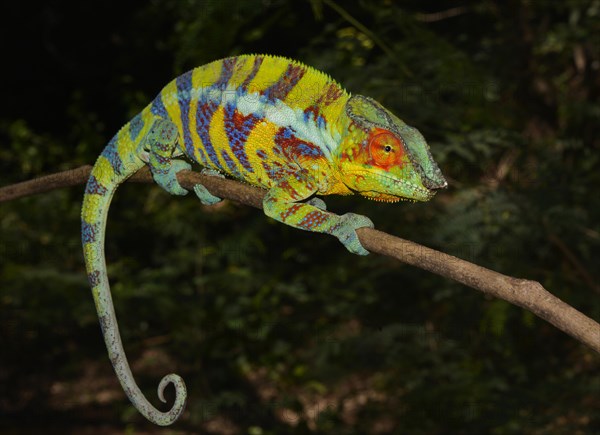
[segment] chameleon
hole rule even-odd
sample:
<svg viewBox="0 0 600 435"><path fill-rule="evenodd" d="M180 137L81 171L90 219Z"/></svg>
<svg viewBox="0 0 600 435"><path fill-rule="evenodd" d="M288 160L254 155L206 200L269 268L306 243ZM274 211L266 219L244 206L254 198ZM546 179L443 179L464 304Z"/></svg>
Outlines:
<svg viewBox="0 0 600 435"><path fill-rule="evenodd" d="M184 380L176 374L168 374L158 383L159 400L166 403L163 393L166 386L172 383L176 390L174 403L169 411L160 411L149 402L135 382L122 345L110 290L104 251L105 230L110 202L118 186L144 166L149 166L154 181L171 195L185 195L189 192L177 182L177 173L191 169L191 162L198 164L210 175L233 178L267 190L263 203L264 213L275 220L299 229L333 235L352 253L365 256L369 252L361 245L356 232L357 228L374 227L373 222L365 216L349 213L340 216L327 211L325 202L316 196L357 194L375 201L427 201L448 184L431 155L427 142L418 130L408 125L370 97L351 94L327 74L288 58L270 55L240 55L215 61L182 74L165 86L152 102L117 132L95 162L85 189L82 210L82 241L87 274L107 350L115 372L127 396L138 411L153 423L163 426L173 424L184 410L187 394ZM199 183L192 189L205 206L221 201Z"/></svg>

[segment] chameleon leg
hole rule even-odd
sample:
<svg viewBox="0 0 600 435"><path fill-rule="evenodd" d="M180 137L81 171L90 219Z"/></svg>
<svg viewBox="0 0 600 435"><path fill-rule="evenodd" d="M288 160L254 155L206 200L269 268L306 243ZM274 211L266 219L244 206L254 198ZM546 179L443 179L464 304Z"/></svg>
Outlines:
<svg viewBox="0 0 600 435"><path fill-rule="evenodd" d="M149 164L155 182L172 195L187 195L187 190L182 187L177 180L176 174L181 170L191 170L191 165L185 161L172 159L172 155L178 140L178 133L176 125L167 120L161 119L155 119L153 124L146 137L147 145L149 148Z"/></svg>
<svg viewBox="0 0 600 435"><path fill-rule="evenodd" d="M302 171L282 180L270 189L263 200L263 208L266 215L298 229L329 234L336 236L350 252L360 255L368 255L368 251L361 245L355 230L364 227L373 227L372 221L367 217L350 213L340 216L326 211L319 206L325 206L323 201L313 199L306 203L301 202L316 192L318 184Z"/></svg>
<svg viewBox="0 0 600 435"><path fill-rule="evenodd" d="M195 193L200 200L202 204L207 205L212 205L222 201L222 198L213 195L201 184L196 184L193 189ZM200 172L205 175L217 176L223 178L225 177L221 173L217 171L212 169L205 168Z"/></svg>

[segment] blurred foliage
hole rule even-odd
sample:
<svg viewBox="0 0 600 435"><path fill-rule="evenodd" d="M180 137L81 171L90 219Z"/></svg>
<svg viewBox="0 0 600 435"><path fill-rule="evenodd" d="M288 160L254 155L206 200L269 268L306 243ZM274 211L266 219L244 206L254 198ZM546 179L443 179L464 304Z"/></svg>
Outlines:
<svg viewBox="0 0 600 435"><path fill-rule="evenodd" d="M327 198L330 209L368 214L379 228L513 276L538 280L557 296L596 319L600 319L600 276L596 267L600 252L600 149L600 0L527 0L458 2L291 0L156 0L149 2L46 3L33 6L12 1L2 6L8 35L3 39L5 88L0 116L0 184L4 185L93 162L112 133L150 101L166 82L188 69L231 54L259 52L286 55L328 72L352 92L372 96L424 133L451 186L427 204L378 204L355 198ZM188 409L172 433L273 434L332 433L515 434L600 433L600 359L593 352L530 313L425 272L377 256L353 257L331 237L304 233L268 220L260 212L229 203L207 209L192 198L172 198L155 186L125 185L117 193L109 218L107 249L109 272L122 334L137 380L152 402L160 376L173 371L185 377L190 395ZM159 431L132 410L110 369L85 276L79 241L79 213L82 185L0 205L0 431L6 433L127 433Z"/></svg>

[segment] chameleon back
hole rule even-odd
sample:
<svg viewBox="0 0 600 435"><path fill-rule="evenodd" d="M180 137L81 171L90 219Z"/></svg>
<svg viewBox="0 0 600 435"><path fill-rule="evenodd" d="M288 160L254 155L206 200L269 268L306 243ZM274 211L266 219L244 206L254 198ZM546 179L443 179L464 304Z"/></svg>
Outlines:
<svg viewBox="0 0 600 435"><path fill-rule="evenodd" d="M325 176L334 151L339 144L340 130L336 123L350 95L328 75L297 62L282 57L250 55L245 55L216 61L183 74L168 84L145 111L145 116L157 116L169 120L178 126L180 139L180 151L204 167L214 169L260 187L270 188L278 180L314 162L324 166L323 171Z"/></svg>

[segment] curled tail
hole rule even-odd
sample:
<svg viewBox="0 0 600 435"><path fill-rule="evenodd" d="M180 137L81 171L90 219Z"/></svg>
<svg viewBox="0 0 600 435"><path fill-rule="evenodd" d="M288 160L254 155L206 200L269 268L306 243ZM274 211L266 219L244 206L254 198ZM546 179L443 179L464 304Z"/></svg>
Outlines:
<svg viewBox="0 0 600 435"><path fill-rule="evenodd" d="M162 379L158 387L158 395L161 401L165 402L163 393L166 386L172 382L176 391L175 403L169 411L162 412L155 408L145 397L135 382L125 354L121 340L112 300L105 262L104 247L105 231L108 211L112 197L118 185L142 167L144 163L137 155L137 144L144 133L139 127L140 119L137 124L131 123L124 127L109 143L94 166L86 187L82 210L82 238L86 268L107 350L117 376L124 390L135 408L149 420L158 425L167 426L176 421L184 409L187 395L185 385L181 377L175 374L169 374Z"/></svg>

